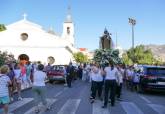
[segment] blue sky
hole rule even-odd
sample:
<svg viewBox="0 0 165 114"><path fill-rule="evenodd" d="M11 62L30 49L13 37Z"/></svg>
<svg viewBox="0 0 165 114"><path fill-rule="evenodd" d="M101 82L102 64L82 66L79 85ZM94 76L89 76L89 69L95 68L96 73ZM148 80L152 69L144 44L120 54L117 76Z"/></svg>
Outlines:
<svg viewBox="0 0 165 114"><path fill-rule="evenodd" d="M76 47L83 47L87 48L91 50L98 48L99 44L99 38L103 33L105 26L111 34L112 32L112 38L115 43L116 37L117 32L118 43L122 48L127 49L131 47L131 27L128 23L128 17L132 17L136 19L137 23L135 27L135 45L144 44L165 44L165 0L0 0L1 9L0 12L0 23L7 25L19 20L23 18L23 13L27 13L28 17L27 18L31 21L43 26L44 29L48 29L51 25L57 33L61 34L62 30L62 25L65 19L67 13L67 9L68 5L71 5L71 10L73 19L75 26Z"/></svg>

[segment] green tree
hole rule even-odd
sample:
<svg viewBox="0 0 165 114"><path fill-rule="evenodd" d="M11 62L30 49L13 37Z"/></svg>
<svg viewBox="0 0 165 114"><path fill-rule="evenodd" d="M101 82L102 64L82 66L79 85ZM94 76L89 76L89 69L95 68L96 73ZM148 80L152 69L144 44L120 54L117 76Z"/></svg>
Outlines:
<svg viewBox="0 0 165 114"><path fill-rule="evenodd" d="M17 60L15 59L14 56L15 55L9 54L6 52L1 52L0 50L0 66L4 65L5 63L9 63L15 61Z"/></svg>
<svg viewBox="0 0 165 114"><path fill-rule="evenodd" d="M122 61L127 65L132 65L133 64L132 60L128 57L127 53L124 53L122 56Z"/></svg>
<svg viewBox="0 0 165 114"><path fill-rule="evenodd" d="M78 53L74 53L73 56L75 59L75 61L79 63L88 62L88 57L81 52L76 52Z"/></svg>
<svg viewBox="0 0 165 114"><path fill-rule="evenodd" d="M131 65L129 64L131 64L131 60L133 65L133 63L142 64L150 64L150 65L154 63L156 63L156 61L150 49L144 49L146 48L142 45L138 45L140 46L136 46L133 50L133 48L129 49L124 55L123 53L123 57L122 57L125 64Z"/></svg>
<svg viewBox="0 0 165 114"><path fill-rule="evenodd" d="M5 61L5 59L4 55L0 50L0 66L4 65Z"/></svg>
<svg viewBox="0 0 165 114"><path fill-rule="evenodd" d="M6 28L4 24L0 24L0 32L6 30Z"/></svg>

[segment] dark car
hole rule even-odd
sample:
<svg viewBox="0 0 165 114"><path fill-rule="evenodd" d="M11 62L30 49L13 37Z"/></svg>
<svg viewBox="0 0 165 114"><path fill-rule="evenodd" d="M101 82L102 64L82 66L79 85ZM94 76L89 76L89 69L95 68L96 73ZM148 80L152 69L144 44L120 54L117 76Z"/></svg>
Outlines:
<svg viewBox="0 0 165 114"><path fill-rule="evenodd" d="M164 91L165 93L165 67L161 66L142 66L142 72L140 78L140 87L142 92L147 91Z"/></svg>
<svg viewBox="0 0 165 114"><path fill-rule="evenodd" d="M65 81L65 73L66 75L65 70L65 66L61 65L56 65L52 67L52 69L47 72L47 75L49 82L60 81Z"/></svg>

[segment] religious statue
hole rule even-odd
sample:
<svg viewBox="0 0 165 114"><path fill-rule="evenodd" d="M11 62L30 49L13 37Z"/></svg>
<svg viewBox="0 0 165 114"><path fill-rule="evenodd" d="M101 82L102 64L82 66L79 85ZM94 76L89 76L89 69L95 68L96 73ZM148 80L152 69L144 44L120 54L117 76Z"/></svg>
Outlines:
<svg viewBox="0 0 165 114"><path fill-rule="evenodd" d="M100 48L103 49L108 49L112 48L112 40L110 35L111 35L107 30L105 27L104 33L100 38Z"/></svg>

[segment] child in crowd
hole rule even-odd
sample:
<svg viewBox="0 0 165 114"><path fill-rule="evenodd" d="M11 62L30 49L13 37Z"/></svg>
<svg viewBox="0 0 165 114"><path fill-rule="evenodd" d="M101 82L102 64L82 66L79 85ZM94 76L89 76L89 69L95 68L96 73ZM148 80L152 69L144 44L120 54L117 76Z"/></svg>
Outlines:
<svg viewBox="0 0 165 114"><path fill-rule="evenodd" d="M8 114L8 105L10 101L9 96L9 92L8 87L11 83L11 82L8 76L6 75L9 71L9 67L5 65L1 67L0 70L0 105L1 103L3 110L4 108L4 114Z"/></svg>

